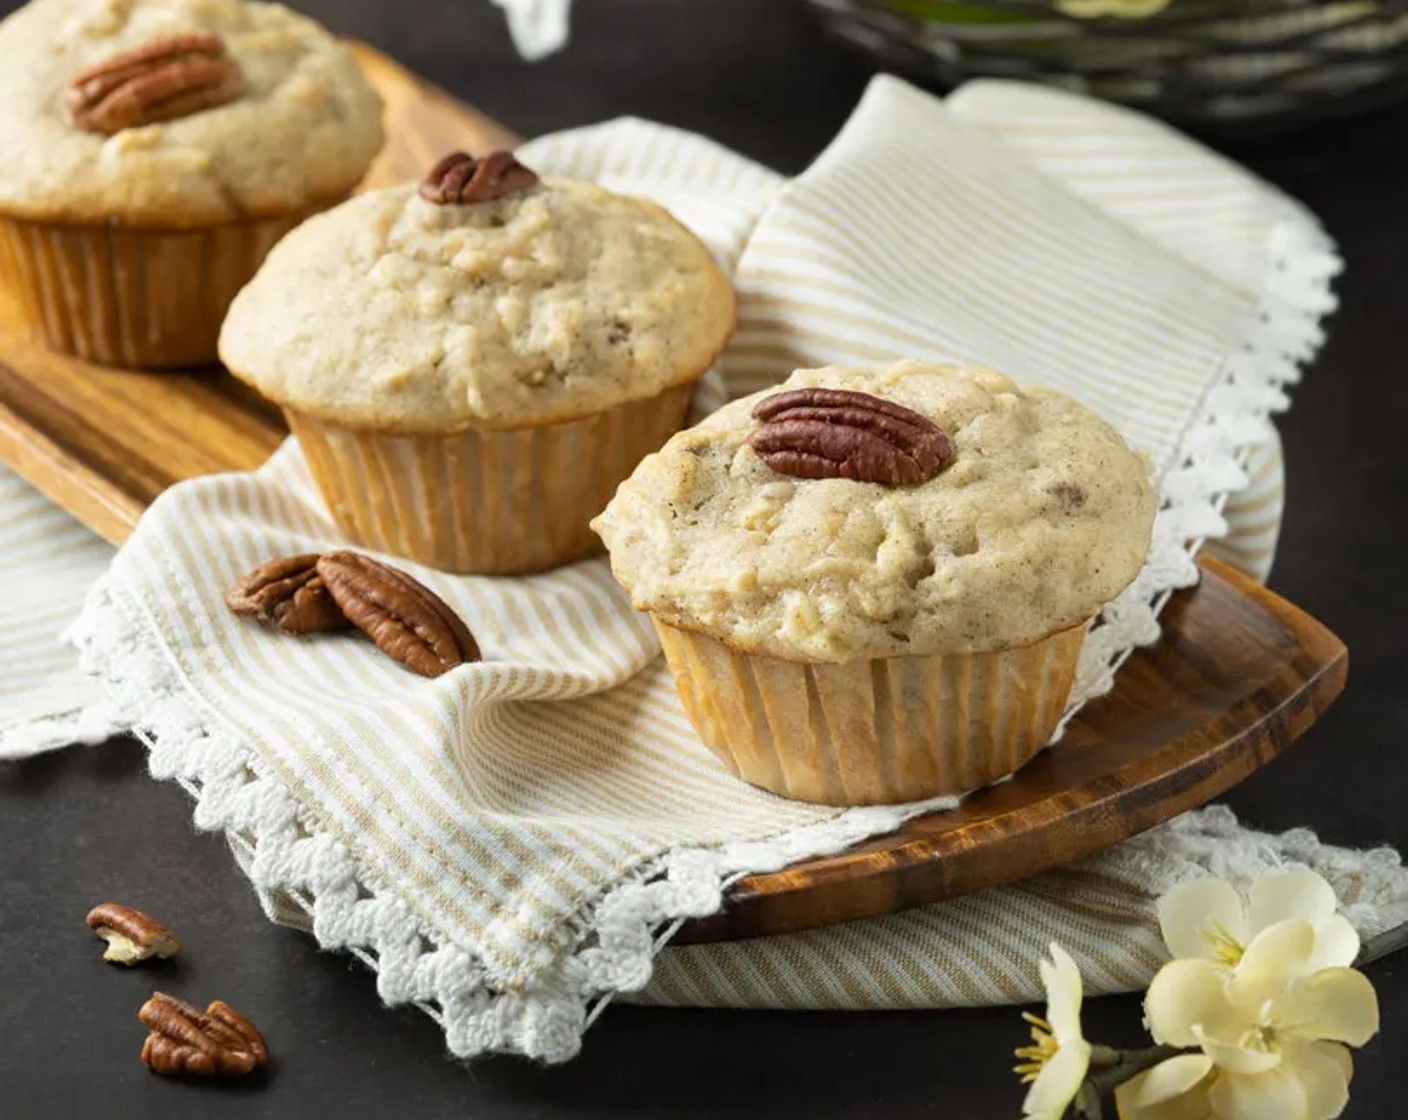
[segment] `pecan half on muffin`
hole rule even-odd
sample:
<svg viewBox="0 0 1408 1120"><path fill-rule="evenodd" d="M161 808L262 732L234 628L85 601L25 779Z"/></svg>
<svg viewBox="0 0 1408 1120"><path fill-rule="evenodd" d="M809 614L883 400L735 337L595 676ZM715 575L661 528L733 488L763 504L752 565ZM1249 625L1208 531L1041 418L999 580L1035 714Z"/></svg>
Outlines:
<svg viewBox="0 0 1408 1120"><path fill-rule="evenodd" d="M901 802L978 788L1015 771L1051 739L1066 705L1087 625L1138 574L1148 549L1156 503L1144 463L1102 419L1052 389L1020 386L992 371L910 361L880 368L799 370L781 388L733 402L644 461L596 521L617 578L656 625L686 710L705 744L742 778L779 794L810 801L849 805Z"/></svg>
<svg viewBox="0 0 1408 1120"><path fill-rule="evenodd" d="M213 363L219 328L230 302L278 238L308 215L344 199L367 171L382 142L381 105L347 49L318 25L278 4L215 0L35 0L0 24L0 279L29 329L53 347L108 364L160 367Z"/></svg>
<svg viewBox="0 0 1408 1120"><path fill-rule="evenodd" d="M575 180L540 179L507 152L476 159L458 152L437 163L423 183L367 193L306 223L282 242L233 305L221 336L221 357L233 372L282 406L335 521L354 542L453 572L495 574L541 571L601 550L588 523L645 454L660 447L682 424L695 383L716 359L734 326L733 290L702 243L658 205Z"/></svg>

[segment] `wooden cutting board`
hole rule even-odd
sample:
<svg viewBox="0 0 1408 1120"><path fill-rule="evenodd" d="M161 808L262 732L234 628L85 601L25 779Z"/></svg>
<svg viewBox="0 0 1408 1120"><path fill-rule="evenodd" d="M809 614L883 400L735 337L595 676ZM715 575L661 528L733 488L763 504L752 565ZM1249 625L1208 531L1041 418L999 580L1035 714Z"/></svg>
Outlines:
<svg viewBox="0 0 1408 1120"><path fill-rule="evenodd" d="M1250 774L1304 732L1343 689L1347 671L1347 651L1335 636L1304 612L1213 560L1203 560L1201 586L1175 596L1166 612L1164 638L1125 663L1113 693L1083 710L1062 742L1004 784L974 795L958 810L915 820L895 834L863 843L845 853L740 881L720 914L685 925L677 939L700 941L771 934L886 913L1016 879L1096 851L1215 797ZM191 477L258 466L287 434L277 410L219 370L158 374L106 369L48 351L18 336L8 307L0 305L0 458L108 541L123 542L148 504L168 486ZM357 46L361 62L386 99L389 144L367 179L372 186L417 178L447 150L510 147L517 139L507 130L421 81L371 48Z"/></svg>

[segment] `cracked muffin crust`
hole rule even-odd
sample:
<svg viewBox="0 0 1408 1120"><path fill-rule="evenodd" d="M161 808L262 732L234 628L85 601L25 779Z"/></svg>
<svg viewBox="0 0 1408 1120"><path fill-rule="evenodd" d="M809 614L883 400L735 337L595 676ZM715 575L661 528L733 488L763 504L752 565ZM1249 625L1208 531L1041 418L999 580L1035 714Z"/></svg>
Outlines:
<svg viewBox="0 0 1408 1120"><path fill-rule="evenodd" d="M346 47L318 24L278 4L227 0L35 0L0 23L0 73L4 74L5 102L0 109L0 208L11 216L52 222L109 223L132 229L177 230L306 211L344 198L365 174L382 142L381 104ZM76 111L72 83L112 59L175 39L213 39L238 79L222 97L187 103L174 120L155 112L129 114L134 123L109 135L92 129Z"/></svg>
<svg viewBox="0 0 1408 1120"><path fill-rule="evenodd" d="M658 205L574 180L546 179L504 196L466 205L431 202L411 186L371 192L307 222L276 247L257 276L236 299L222 333L221 356L236 374L288 408L352 429L412 433L522 427L566 421L653 396L700 377L721 351L733 327L733 290L702 243Z"/></svg>
<svg viewBox="0 0 1408 1120"><path fill-rule="evenodd" d="M1051 389L1021 386L990 370L908 361L870 369L800 369L777 389L732 402L643 462L593 524L608 546L614 571L638 608L677 628L712 636L734 650L798 661L839 663L861 658L988 652L1024 646L1088 620L1132 581L1146 556L1156 504L1145 463L1111 426L1073 399ZM906 407L933 421L952 441L953 461L926 482L892 486L841 478L796 478L777 472L749 445L759 428L752 409L770 394L807 387L860 391Z"/></svg>

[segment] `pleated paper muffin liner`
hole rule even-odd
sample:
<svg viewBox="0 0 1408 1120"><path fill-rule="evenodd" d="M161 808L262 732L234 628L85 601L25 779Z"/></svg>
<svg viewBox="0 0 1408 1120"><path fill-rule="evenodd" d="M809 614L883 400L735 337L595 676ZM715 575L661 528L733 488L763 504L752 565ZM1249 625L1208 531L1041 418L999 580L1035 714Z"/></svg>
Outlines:
<svg viewBox="0 0 1408 1120"><path fill-rule="evenodd" d="M454 434L392 435L345 428L288 408L284 411L333 518L350 540L370 548L404 557L447 571L466 574L522 574L542 571L601 552L602 543L588 525L644 456L659 449L683 424L695 383L689 381L649 398L633 401L572 421L511 429L469 429Z"/></svg>
<svg viewBox="0 0 1408 1120"><path fill-rule="evenodd" d="M216 362L219 329L232 299L252 277L273 245L312 211L269 218L220 224L181 231L138 230L99 224L79 225L55 224L0 215L0 283L30 333L50 347L105 365L157 368L201 365Z"/></svg>
<svg viewBox="0 0 1408 1120"><path fill-rule="evenodd" d="M851 806L900 803L974 790L1017 771L1049 741L1059 725L1074 679L1086 625L1066 629L1030 645L997 652L863 659L841 664L805 663L738 651L713 637L675 627L652 616L684 707L704 744L740 778L772 792L802 801Z"/></svg>

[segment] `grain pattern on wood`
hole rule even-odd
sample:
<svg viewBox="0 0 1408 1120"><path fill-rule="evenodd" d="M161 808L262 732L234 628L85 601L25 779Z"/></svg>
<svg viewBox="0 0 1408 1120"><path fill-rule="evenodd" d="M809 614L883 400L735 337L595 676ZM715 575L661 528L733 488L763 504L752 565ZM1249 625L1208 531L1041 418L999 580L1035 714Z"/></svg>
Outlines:
<svg viewBox="0 0 1408 1120"><path fill-rule="evenodd" d="M147 506L170 484L219 471L251 469L263 462L287 434L279 412L221 370L155 373L105 369L33 344L15 333L11 308L0 303L0 458L80 521L114 544L124 541ZM365 186L380 186L420 177L445 152L457 148L479 151L514 145L518 139L501 126L428 85L373 48L354 45L362 66L384 98L388 142L369 173Z"/></svg>
<svg viewBox="0 0 1408 1120"><path fill-rule="evenodd" d="M684 925L676 941L707 941L763 936L894 912L1024 877L1098 851L1217 796L1251 774L1306 731L1345 686L1348 652L1335 635L1306 613L1213 558L1201 560L1202 584L1173 598L1165 612L1161 642L1134 654L1121 669L1114 692L1088 706L1072 723L1064 739L1007 782L969 797L958 810L914 820L897 833L860 844L846 852L740 881L720 914Z"/></svg>

